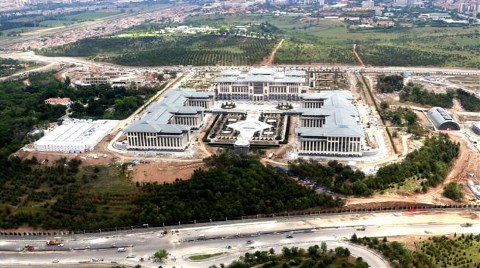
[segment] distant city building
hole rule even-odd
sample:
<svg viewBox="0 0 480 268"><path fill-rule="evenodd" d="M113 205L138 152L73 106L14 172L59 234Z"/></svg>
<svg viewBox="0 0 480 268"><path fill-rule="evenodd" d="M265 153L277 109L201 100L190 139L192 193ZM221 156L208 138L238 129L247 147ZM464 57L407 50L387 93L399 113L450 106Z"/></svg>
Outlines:
<svg viewBox="0 0 480 268"><path fill-rule="evenodd" d="M127 149L132 150L178 151L184 151L189 145L192 131L201 127L203 123L205 109L209 109L213 104L214 100L214 92L199 92L188 90L177 90L166 95L164 99L158 103L151 105L144 116L139 120L133 121L124 131L127 136Z"/></svg>
<svg viewBox="0 0 480 268"><path fill-rule="evenodd" d="M360 122L358 113L355 106L352 103L353 97L350 91L321 91L320 93L306 94L302 94L300 98L302 102L302 108L298 111L299 115L299 122L296 131L297 141L299 154L308 155L362 156L362 145L364 141L365 134Z"/></svg>
<svg viewBox="0 0 480 268"><path fill-rule="evenodd" d="M215 92L217 100L231 100L240 99L256 101L283 100L298 100L299 94L306 92L306 75L305 71L295 70L290 70L280 71L274 68L252 68L248 73L244 73L238 70L227 70L222 72L220 77L215 80Z"/></svg>
<svg viewBox="0 0 480 268"><path fill-rule="evenodd" d="M44 101L46 103L44 104L57 105L62 105L67 106L71 104L72 102L70 98L49 98Z"/></svg>
<svg viewBox="0 0 480 268"><path fill-rule="evenodd" d="M406 7L421 6L423 5L423 1L421 0L394 0L393 6Z"/></svg>
<svg viewBox="0 0 480 268"><path fill-rule="evenodd" d="M362 1L362 8L373 9L375 4L373 0L365 0L367 1Z"/></svg>
<svg viewBox="0 0 480 268"><path fill-rule="evenodd" d="M115 120L98 120L94 121L90 120L77 120L65 120L62 125L59 126L36 142L34 144L35 149L38 151L75 153L82 153L86 151L93 150L96 145L106 136L107 136L119 122Z"/></svg>
<svg viewBox="0 0 480 268"><path fill-rule="evenodd" d="M460 130L460 127L458 123L454 121L454 120L443 108L439 107L432 107L427 113L428 117L432 122L437 130Z"/></svg>
<svg viewBox="0 0 480 268"><path fill-rule="evenodd" d="M449 18L451 18L451 15L447 13L424 13L426 14L421 14L420 13L419 18L435 20L441 20Z"/></svg>

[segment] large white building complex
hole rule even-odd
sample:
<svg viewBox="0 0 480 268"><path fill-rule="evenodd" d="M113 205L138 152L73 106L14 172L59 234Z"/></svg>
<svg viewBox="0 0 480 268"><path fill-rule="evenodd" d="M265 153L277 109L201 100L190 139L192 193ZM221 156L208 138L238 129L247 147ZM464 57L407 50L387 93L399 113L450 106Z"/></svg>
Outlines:
<svg viewBox="0 0 480 268"><path fill-rule="evenodd" d="M204 111L212 106L214 101L214 92L199 92L188 90L180 89L167 94L163 100L150 106L147 111L140 120L133 121L124 131L127 136L127 149L131 150L162 151L184 151L189 145L192 131L201 127L204 119Z"/></svg>
<svg viewBox="0 0 480 268"><path fill-rule="evenodd" d="M239 70L226 70L222 72L220 77L216 79L215 93L218 100L245 100L258 101L281 100L298 100L299 95L306 92L306 75L305 71L297 70L290 70L280 71L274 68L252 68L246 73Z"/></svg>
<svg viewBox="0 0 480 268"><path fill-rule="evenodd" d="M361 125L357 109L352 102L353 98L351 92L347 91L321 91L320 93L304 94L299 96L302 102L302 108L298 110L299 117L298 126L296 130L297 141L299 154L308 155L358 156L362 156L362 146L365 136L364 131Z"/></svg>
<svg viewBox="0 0 480 268"><path fill-rule="evenodd" d="M118 121L114 120L98 120L94 121L90 120L65 120L62 125L59 126L34 143L36 151L55 152L82 153L89 150L93 150L94 147L117 126Z"/></svg>

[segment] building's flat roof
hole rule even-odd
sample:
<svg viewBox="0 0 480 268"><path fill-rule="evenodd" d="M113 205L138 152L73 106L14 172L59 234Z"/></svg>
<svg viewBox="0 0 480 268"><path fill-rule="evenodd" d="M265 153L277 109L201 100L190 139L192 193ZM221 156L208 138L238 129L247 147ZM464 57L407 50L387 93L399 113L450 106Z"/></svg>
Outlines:
<svg viewBox="0 0 480 268"><path fill-rule="evenodd" d="M128 126L125 128L124 132L140 132L157 133L180 134L183 132L190 130L190 127L185 125L170 124L170 119L175 115L192 115L200 113L205 110L203 107L195 106L185 106L189 98L190 99L197 99L214 98L214 92L198 92L186 89L179 89L172 92L167 93L161 101L153 104L148 108L146 113L142 119L134 121Z"/></svg>
<svg viewBox="0 0 480 268"><path fill-rule="evenodd" d="M305 71L297 70L291 70L281 71L274 68L251 68L247 73L243 73L238 70L222 71L221 76L214 80L218 83L234 83L241 84L258 82L269 83L305 83Z"/></svg>
<svg viewBox="0 0 480 268"><path fill-rule="evenodd" d="M333 97L338 98L342 98L346 100L353 100L353 96L351 92L346 90L324 90L326 91L321 91L317 93L304 93L299 95L301 99L329 99Z"/></svg>
<svg viewBox="0 0 480 268"><path fill-rule="evenodd" d="M297 134L304 138L310 137L314 138L323 137L357 137L361 138L365 137L363 129L360 125L340 125L336 126L325 126L321 128L305 127L301 127L297 128Z"/></svg>
<svg viewBox="0 0 480 268"><path fill-rule="evenodd" d="M318 93L308 94L303 94L300 96L304 99L315 100L324 100L324 105L320 108L303 108L298 110L300 117L316 117L325 116L325 124L321 127L301 127L297 128L297 135L304 137L358 137L365 137L364 131L359 121L359 117L357 109L351 102L353 98L349 91L342 91L323 91Z"/></svg>
<svg viewBox="0 0 480 268"><path fill-rule="evenodd" d="M42 146L46 145L65 146L70 146L85 145L89 147L95 146L97 142L107 135L119 122L116 120L80 120L75 119L71 120L67 120L61 125L57 127L34 143L37 145Z"/></svg>

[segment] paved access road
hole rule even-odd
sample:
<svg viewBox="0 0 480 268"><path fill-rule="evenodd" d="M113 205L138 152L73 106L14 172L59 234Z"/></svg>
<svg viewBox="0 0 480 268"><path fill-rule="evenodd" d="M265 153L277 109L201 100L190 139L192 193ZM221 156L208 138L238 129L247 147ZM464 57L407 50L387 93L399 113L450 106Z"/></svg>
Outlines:
<svg viewBox="0 0 480 268"><path fill-rule="evenodd" d="M76 235L65 237L63 247L45 245L48 238L22 239L0 239L0 266L9 267L16 265L39 265L43 267L49 265L60 267L66 264L77 264L81 262L116 263L128 265L140 264L144 267L205 267L215 264L230 263L246 253L273 248L279 253L284 246L296 246L304 248L326 241L329 248L340 246L348 247L354 256L361 256L373 267L388 267L386 261L373 252L365 248L350 244L346 241L354 232L359 236L381 237L413 235L440 235L456 233L480 233L479 212L475 211L459 212L382 213L372 214L327 215L319 217L280 218L266 221L240 222L170 229L165 235L160 230L131 233L115 233L95 235ZM165 249L171 254L169 259L160 264L152 262L149 258L157 249ZM190 255L224 253L218 257L197 262L188 259ZM21 251L27 244L36 247L33 252ZM471 222L471 227L462 227L461 223ZM126 247L126 252L117 252L118 247ZM52 263L53 259L58 259L59 263ZM464 218L467 213L470 218Z"/></svg>

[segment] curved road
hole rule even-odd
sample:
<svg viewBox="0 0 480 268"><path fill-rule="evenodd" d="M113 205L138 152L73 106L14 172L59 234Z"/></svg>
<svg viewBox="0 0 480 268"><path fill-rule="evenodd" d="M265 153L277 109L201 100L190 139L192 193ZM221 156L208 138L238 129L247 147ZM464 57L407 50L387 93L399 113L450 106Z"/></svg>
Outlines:
<svg viewBox="0 0 480 268"><path fill-rule="evenodd" d="M170 229L166 235L159 230L102 234L86 235L75 235L64 237L64 247L45 245L47 238L0 239L0 267L10 267L16 265L25 265L58 266L83 262L92 262L97 259L99 263L111 264L116 263L128 265L140 264L144 267L158 267L160 263L155 263L148 258L159 249L165 249L172 254L169 259L160 264L164 267L207 267L214 264L229 263L248 252L273 248L279 253L284 246L296 246L304 248L326 241L328 248L340 246L348 247L354 256L360 256L368 262L371 267L388 267L388 263L374 252L359 246L350 244L345 241L355 233L359 236L382 237L416 235L442 235L456 233L480 233L480 211L472 211L403 213L354 214L344 215L328 215L311 217L281 218L269 220L241 222L182 227L177 229ZM224 253L220 257L194 262L188 259L190 255ZM36 247L33 252L21 251L27 244ZM126 252L117 252L117 247L126 247ZM472 227L461 227L466 222L472 223ZM59 259L58 265L51 262L55 259ZM465 218L465 214L469 214L469 218ZM293 237L288 239L287 234Z"/></svg>

